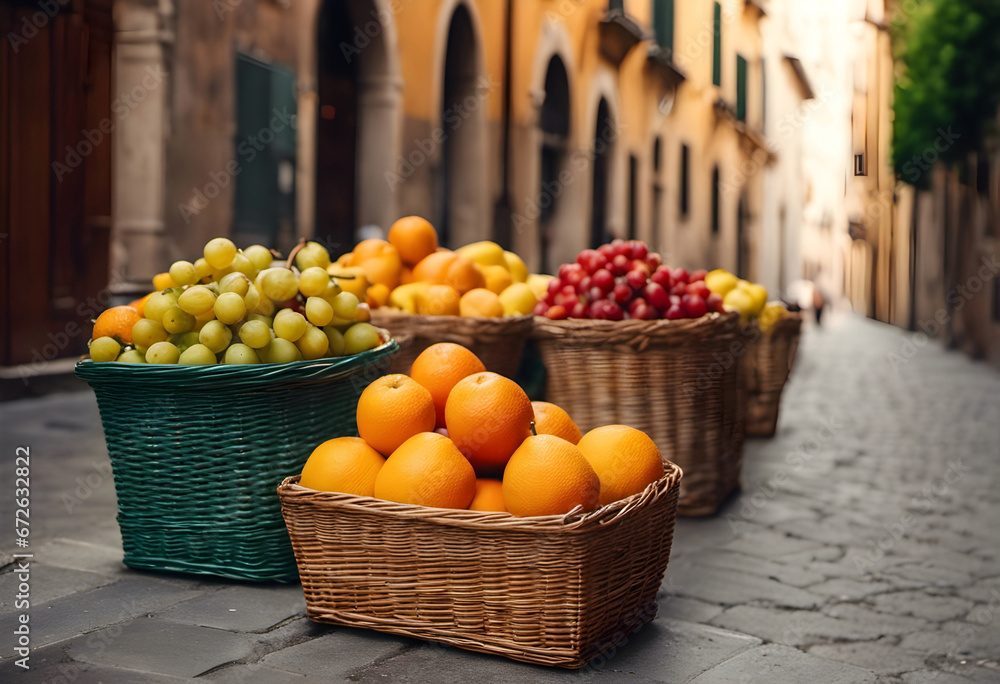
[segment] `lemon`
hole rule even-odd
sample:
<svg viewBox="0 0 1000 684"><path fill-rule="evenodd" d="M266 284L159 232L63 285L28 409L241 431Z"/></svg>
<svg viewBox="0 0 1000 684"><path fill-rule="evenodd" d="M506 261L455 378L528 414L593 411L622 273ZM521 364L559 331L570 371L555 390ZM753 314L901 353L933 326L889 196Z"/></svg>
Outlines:
<svg viewBox="0 0 1000 684"><path fill-rule="evenodd" d="M742 287L750 296L752 303L751 316L758 316L763 310L767 302L767 289L762 285L754 283L749 283Z"/></svg>
<svg viewBox="0 0 1000 684"><path fill-rule="evenodd" d="M526 264L517 254L509 251L504 251L504 256L507 267L514 281L523 283L527 281L529 274Z"/></svg>
<svg viewBox="0 0 1000 684"><path fill-rule="evenodd" d="M705 278L706 285L710 291L718 294L724 297L737 286L738 280L734 275L722 269L715 269L707 274Z"/></svg>
<svg viewBox="0 0 1000 684"><path fill-rule="evenodd" d="M460 315L464 317L492 317L499 318L504 316L504 309L497 294L485 288L475 288L464 294L459 301Z"/></svg>
<svg viewBox="0 0 1000 684"><path fill-rule="evenodd" d="M480 266L486 282L486 289L498 295L504 291L513 281L511 273L503 266L490 265Z"/></svg>
<svg viewBox="0 0 1000 684"><path fill-rule="evenodd" d="M507 268L507 263L504 252L501 246L491 241L481 241L458 248L455 252L482 266L492 265Z"/></svg>
<svg viewBox="0 0 1000 684"><path fill-rule="evenodd" d="M504 315L508 316L527 315L532 313L538 301L536 296L529 285L525 283L514 283L508 287L500 294L499 299L504 311Z"/></svg>
<svg viewBox="0 0 1000 684"><path fill-rule="evenodd" d="M423 282L416 282L400 286L392 290L389 295L389 305L407 312L413 314L417 313L417 295L424 292L430 288L430 284Z"/></svg>
<svg viewBox="0 0 1000 684"><path fill-rule="evenodd" d="M749 292L744 288L737 287L729 291L723 298L723 305L727 311L734 311L739 313L741 321L746 322L751 316L754 309L754 305L753 300Z"/></svg>
<svg viewBox="0 0 1000 684"><path fill-rule="evenodd" d="M537 299L542 299L546 295L549 282L554 278L554 276L543 274L530 274L526 281L529 287L535 295Z"/></svg>
<svg viewBox="0 0 1000 684"><path fill-rule="evenodd" d="M343 291L352 293L362 301L366 300L366 293L369 283L363 268L359 267L344 267L337 264L332 264L327 268L327 272L334 277L334 281Z"/></svg>

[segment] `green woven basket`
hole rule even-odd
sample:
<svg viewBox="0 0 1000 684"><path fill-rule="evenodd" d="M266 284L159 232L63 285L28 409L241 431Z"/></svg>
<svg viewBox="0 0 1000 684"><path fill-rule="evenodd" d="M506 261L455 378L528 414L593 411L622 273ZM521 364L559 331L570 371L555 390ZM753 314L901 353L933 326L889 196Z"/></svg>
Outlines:
<svg viewBox="0 0 1000 684"><path fill-rule="evenodd" d="M370 381L383 374L398 345L392 340L375 349L346 358L276 364L225 366L180 366L79 362L75 373L91 385L97 398L115 480L125 564L134 568L202 574L257 581L297 581L297 568L275 489L286 475L299 473L314 447L329 439L357 434L355 416L358 397Z"/></svg>

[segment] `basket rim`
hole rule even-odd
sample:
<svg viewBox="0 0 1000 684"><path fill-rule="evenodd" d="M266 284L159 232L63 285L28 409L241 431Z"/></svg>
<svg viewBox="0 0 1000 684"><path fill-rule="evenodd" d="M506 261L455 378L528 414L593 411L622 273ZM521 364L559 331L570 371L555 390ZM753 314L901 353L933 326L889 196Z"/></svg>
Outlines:
<svg viewBox="0 0 1000 684"><path fill-rule="evenodd" d="M371 311L373 321L385 325L404 322L417 326L454 328L457 326L461 328L484 328L510 332L511 328L529 327L533 324L534 314L513 316L495 317L481 317L446 315L433 315L413 314L397 309L382 307Z"/></svg>
<svg viewBox="0 0 1000 684"><path fill-rule="evenodd" d="M641 492L586 513L578 507L566 514L541 516L517 517L505 512L486 512L440 508L398 503L370 497L309 489L298 484L301 475L287 476L277 488L285 516L284 503L298 500L327 509L340 509L388 517L427 521L449 526L483 530L503 529L526 532L546 532L579 533L617 523L638 509L647 507L666 495L680 483L683 473L680 466L664 458L664 476L651 483Z"/></svg>
<svg viewBox="0 0 1000 684"><path fill-rule="evenodd" d="M111 383L120 384L134 383L146 385L160 381L182 384L191 387L209 382L214 386L248 384L264 384L280 381L300 381L326 379L346 375L359 368L365 367L399 350L398 342L381 330L388 339L377 347L350 356L332 357L283 363L190 365L162 364L134 364L114 362L96 362L90 359L84 359L77 362L74 369L76 375L91 384Z"/></svg>

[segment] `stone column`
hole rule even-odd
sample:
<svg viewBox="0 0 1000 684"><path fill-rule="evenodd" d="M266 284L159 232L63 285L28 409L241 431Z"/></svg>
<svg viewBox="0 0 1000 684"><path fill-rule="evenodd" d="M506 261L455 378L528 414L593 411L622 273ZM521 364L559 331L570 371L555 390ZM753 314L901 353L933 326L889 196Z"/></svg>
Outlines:
<svg viewBox="0 0 1000 684"><path fill-rule="evenodd" d="M377 225L387 232L394 220L399 216L395 194L386 177L386 173L396 173L402 93L402 81L397 77L386 75L362 75L358 85L358 141L356 159L356 215L359 226Z"/></svg>
<svg viewBox="0 0 1000 684"><path fill-rule="evenodd" d="M168 127L167 106L171 84L165 56L173 42L173 33L165 29L172 21L172 7L167 0L117 0L114 9L115 37L115 87L113 93L112 117L115 124L113 153L111 271L122 276L113 286L119 293L146 291L153 276L165 269L171 256L167 252L164 233L165 149Z"/></svg>

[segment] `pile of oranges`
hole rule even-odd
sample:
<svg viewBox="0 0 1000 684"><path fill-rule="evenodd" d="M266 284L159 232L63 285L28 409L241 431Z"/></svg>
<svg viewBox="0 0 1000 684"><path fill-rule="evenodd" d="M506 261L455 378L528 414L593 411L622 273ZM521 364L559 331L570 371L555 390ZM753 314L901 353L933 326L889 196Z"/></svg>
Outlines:
<svg viewBox="0 0 1000 684"><path fill-rule="evenodd" d="M514 381L486 370L481 361L469 350L457 344L443 343L431 346L415 359L409 375L393 374L376 379L362 392L357 409L358 437L340 437L317 446L304 467L300 484L306 488L379 498L395 502L444 508L508 512L516 516L560 515L575 509L591 510L640 492L664 474L663 462L655 443L643 432L620 424L597 428L583 435L563 408L544 402L532 402Z"/></svg>
<svg viewBox="0 0 1000 684"><path fill-rule="evenodd" d="M342 288L355 294L372 308L389 307L413 314L477 317L501 317L531 314L552 277L529 273L526 264L519 256L490 241L472 243L453 251L439 246L437 232L431 223L417 215L400 218L392 225L385 240L374 238L364 240L327 269Z"/></svg>

